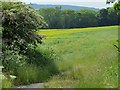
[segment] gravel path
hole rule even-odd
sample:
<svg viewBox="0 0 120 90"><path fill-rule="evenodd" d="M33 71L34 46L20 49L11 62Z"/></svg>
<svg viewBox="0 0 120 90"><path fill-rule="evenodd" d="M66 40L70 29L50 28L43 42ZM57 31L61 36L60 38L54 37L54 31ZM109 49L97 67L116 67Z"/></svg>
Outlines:
<svg viewBox="0 0 120 90"><path fill-rule="evenodd" d="M48 83L34 83L36 84L25 85L21 86L23 85L19 86L15 86L14 88L44 88L44 86Z"/></svg>

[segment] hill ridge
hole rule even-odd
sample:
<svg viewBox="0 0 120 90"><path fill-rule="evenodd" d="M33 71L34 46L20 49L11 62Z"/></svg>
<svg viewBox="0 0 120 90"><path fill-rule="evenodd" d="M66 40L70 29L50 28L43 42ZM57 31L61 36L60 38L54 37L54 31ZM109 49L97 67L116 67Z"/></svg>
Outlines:
<svg viewBox="0 0 120 90"><path fill-rule="evenodd" d="M69 5L60 5L46 4L37 4L31 3L33 4L29 4L30 6L36 9L43 8L55 8L57 6L61 6L62 10L66 9L79 10L84 8L97 11L100 10L98 8L90 7L81 6Z"/></svg>

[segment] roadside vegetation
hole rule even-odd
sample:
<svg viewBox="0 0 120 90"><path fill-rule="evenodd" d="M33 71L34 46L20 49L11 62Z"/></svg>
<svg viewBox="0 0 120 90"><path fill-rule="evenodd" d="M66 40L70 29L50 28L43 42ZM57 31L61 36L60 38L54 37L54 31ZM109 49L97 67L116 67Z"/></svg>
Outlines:
<svg viewBox="0 0 120 90"><path fill-rule="evenodd" d="M118 25L119 23L117 19L119 14L119 9L112 7L106 9L102 9L98 11L94 11L87 9L77 10L79 11L71 10L61 10L61 7L42 9L36 10L32 8L24 3L20 2L0 2L0 14L1 18L0 23L2 24L0 27L0 34L2 38L2 44L0 43L2 49L2 53L1 58L3 68L0 77L2 77L2 88L8 88L13 87L19 85L25 85L33 83L40 83L49 82L45 87L49 88L53 87L88 88L109 88L113 87L114 88L118 86L118 53L118 49L114 47L115 45L118 47L116 43L118 35Z"/></svg>
<svg viewBox="0 0 120 90"><path fill-rule="evenodd" d="M28 84L38 82L42 82L48 80L52 75L57 73L58 72L57 68L54 63L54 60L56 60L56 55L51 49L45 48L40 48L41 38L42 40L41 35L34 34L36 33L34 32L38 30L38 28L45 28L47 25L47 23L45 22L43 17L38 14L37 13L34 9L31 9L26 5L20 2L0 2L2 6L2 25L3 29L1 29L2 31L2 63L3 67L4 67L2 71L5 78L3 80L3 88L6 87L12 87L13 85Z"/></svg>
<svg viewBox="0 0 120 90"><path fill-rule="evenodd" d="M80 29L76 28L77 29L73 29L59 30L61 29L55 30L40 30L38 33L46 34L49 37L45 37L47 38L43 40L43 44L41 46L44 48L51 46L52 49L62 58L54 63L57 65L60 72L60 74L53 76L53 78L49 80L50 84L47 86L45 86L49 88L58 87L66 88L64 87L75 88L73 87L81 88L117 88L118 86L118 55L117 48L115 48L113 44L116 44L116 41L118 37L118 26L111 26L107 27L103 27L87 28Z"/></svg>

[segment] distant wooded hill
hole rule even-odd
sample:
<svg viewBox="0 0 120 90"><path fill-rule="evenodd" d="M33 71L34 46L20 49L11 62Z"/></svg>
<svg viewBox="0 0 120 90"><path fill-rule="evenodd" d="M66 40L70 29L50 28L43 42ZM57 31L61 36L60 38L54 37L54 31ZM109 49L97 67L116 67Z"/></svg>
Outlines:
<svg viewBox="0 0 120 90"><path fill-rule="evenodd" d="M92 10L96 10L95 11L100 9L96 8L88 7L80 6L66 5L50 5L44 4L46 5L38 4L30 4L30 6L36 9L43 8L54 8L58 6L62 6L61 7L62 10L66 9L79 10L85 8Z"/></svg>

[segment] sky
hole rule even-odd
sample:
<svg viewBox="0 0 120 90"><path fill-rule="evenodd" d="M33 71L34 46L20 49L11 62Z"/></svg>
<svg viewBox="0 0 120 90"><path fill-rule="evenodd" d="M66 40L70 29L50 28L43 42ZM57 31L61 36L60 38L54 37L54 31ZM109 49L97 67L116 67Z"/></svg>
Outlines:
<svg viewBox="0 0 120 90"><path fill-rule="evenodd" d="M100 8L104 8L112 6L114 4L106 4L106 0L19 0L26 3L31 3L42 4L46 4L59 5L69 5L82 6L91 7L98 8L102 9Z"/></svg>

